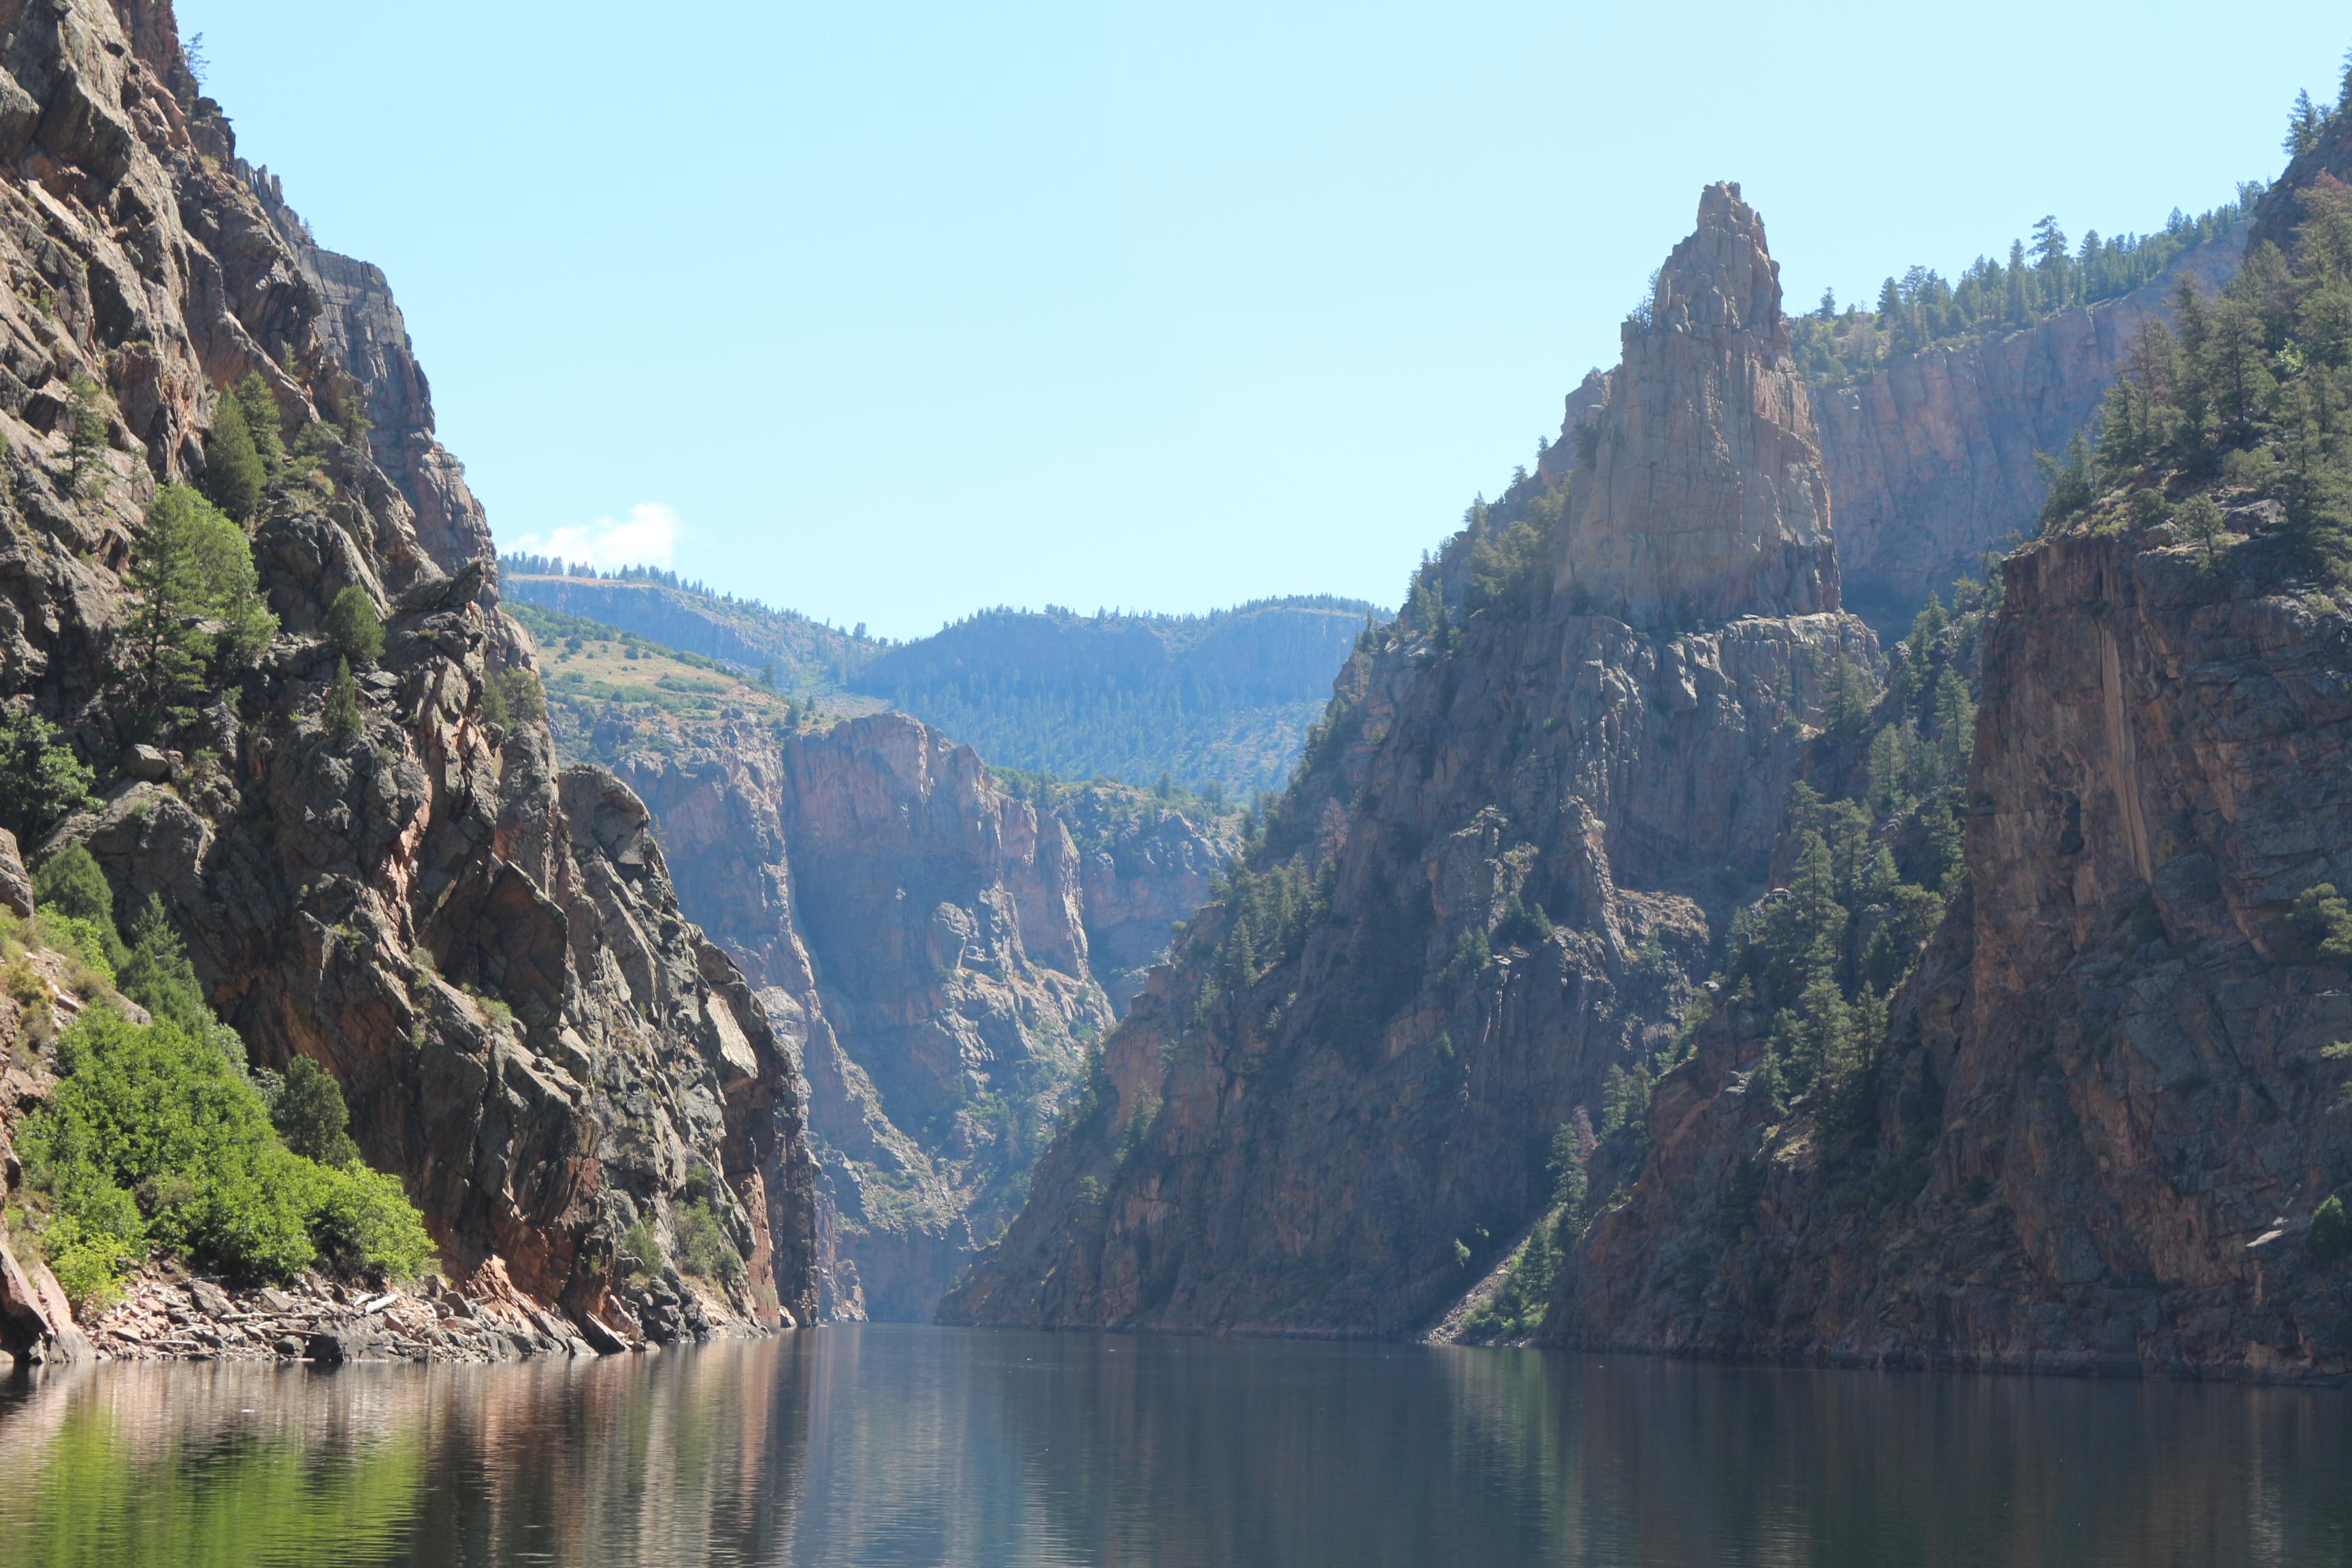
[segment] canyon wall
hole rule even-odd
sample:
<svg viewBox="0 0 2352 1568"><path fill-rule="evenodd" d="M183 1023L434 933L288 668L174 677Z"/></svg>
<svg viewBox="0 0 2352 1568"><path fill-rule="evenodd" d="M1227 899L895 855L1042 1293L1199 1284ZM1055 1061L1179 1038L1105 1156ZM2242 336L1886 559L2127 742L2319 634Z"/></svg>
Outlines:
<svg viewBox="0 0 2352 1568"><path fill-rule="evenodd" d="M2143 322L2169 320L2181 280L2188 279L2210 296L2236 272L2250 224L2180 255L2158 278L2119 298L2061 310L2021 331L1906 356L1845 386L1815 390L1825 479L1837 513L1838 551L1848 604L1885 633L1906 626L1930 592L1946 593L1954 579L1979 573L1986 554L2005 550L2029 531L2046 489L2035 454L2061 455L2072 435L2087 431L2106 388L2122 374Z"/></svg>
<svg viewBox="0 0 2352 1568"><path fill-rule="evenodd" d="M1202 911L1174 963L1154 973L1037 1172L1025 1209L942 1309L950 1321L1342 1334L1408 1333L1434 1318L1513 1243L1545 1203L1552 1135L1620 1068L1663 1045L1724 915L1764 885L1792 771L1842 679L1868 679L1879 658L1870 630L1841 611L1817 449L1759 221L1730 185L1704 193L1697 230L1663 268L1650 311L1625 327L1625 367L1584 389L1592 465L1520 485L1455 539L1416 583L1405 616L1352 656L1302 768L1226 896Z"/></svg>
<svg viewBox="0 0 2352 1568"><path fill-rule="evenodd" d="M316 248L267 178L236 160L229 126L187 70L163 0L0 5L0 689L60 721L99 771L102 802L57 832L96 854L126 914L156 894L183 934L211 1001L264 1068L308 1056L341 1083L367 1160L398 1174L425 1214L447 1270L476 1290L596 1317L630 1339L814 1318L814 1183L795 1073L763 1007L733 963L682 919L644 806L607 773L558 765L545 722L488 699L494 679L530 685L529 640L499 614L483 516L433 434L429 400L380 274ZM114 660L132 596L126 575L159 487L195 480L225 387L257 375L299 454L268 486L251 524L254 560L280 633L192 720L135 729ZM641 1223L665 1240L688 1194L702 1194L744 1268L721 1281L623 1268L620 1238ZM319 635L326 605L355 586L384 619L385 651L358 670L359 733L339 736L323 719L337 658ZM362 405L377 428L354 441Z"/></svg>
<svg viewBox="0 0 2352 1568"><path fill-rule="evenodd" d="M1563 1343L1895 1365L2272 1376L2336 1375L2352 1364L2352 1292L2307 1240L2314 1209L2352 1174L2339 1124L2351 1015L2341 961L2315 960L2291 914L2299 893L2352 875L2352 800L2336 761L2352 734L2352 619L2332 597L2279 589L2280 569L2252 543L2220 574L2168 524L2126 533L2059 535L2012 555L1988 645L1965 838L1969 887L1895 1005L1886 1061L1856 1114L1793 1113L1750 1089L1760 1032L1727 1006L1701 1031L1694 1061L1659 1082L1640 1180L1572 1252L1551 1331ZM2247 513L2231 521L2260 536L2276 521Z"/></svg>
<svg viewBox="0 0 2352 1568"><path fill-rule="evenodd" d="M808 731L751 720L673 725L659 744L632 743L614 760L657 818L686 909L744 965L806 1075L829 1216L823 1266L835 1314L927 1321L958 1269L1021 1205L1031 1168L1087 1056L1234 851L1230 833L1205 832L1141 792L1104 785L1065 789L1047 805L1003 792L977 754L911 719L890 712ZM593 749L593 714L563 704L558 725L572 750Z"/></svg>

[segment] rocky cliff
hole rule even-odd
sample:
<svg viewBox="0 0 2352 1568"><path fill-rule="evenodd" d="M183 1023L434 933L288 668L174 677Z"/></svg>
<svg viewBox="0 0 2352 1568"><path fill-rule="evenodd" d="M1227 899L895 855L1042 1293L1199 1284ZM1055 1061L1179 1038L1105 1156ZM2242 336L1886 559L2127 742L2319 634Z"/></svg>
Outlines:
<svg viewBox="0 0 2352 1568"><path fill-rule="evenodd" d="M1841 611L1818 452L1759 221L1730 185L1704 193L1697 229L1663 268L1651 308L1624 327L1625 363L1570 404L1594 429L1557 480L1529 479L1482 515L1416 580L1405 616L1351 658L1302 769L1225 895L1201 913L1176 963L1157 973L1106 1048L1067 1130L1040 1164L1027 1207L944 1309L956 1321L1323 1333L1398 1334L1431 1321L1508 1247L1546 1202L1552 1137L1604 1084L1663 1047L1723 916L1766 880L1790 780L1838 691L1872 679L1880 660L1868 628Z"/></svg>
<svg viewBox="0 0 2352 1568"><path fill-rule="evenodd" d="M1597 1218L1570 1269L1555 1334L1566 1342L1891 1364L2285 1374L2344 1368L2347 1289L2305 1245L2312 1211L2350 1176L2338 1122L2347 1012L2340 972L2308 961L2289 914L2298 893L2352 867L2352 806L2331 759L2345 741L2352 622L2333 600L2214 574L2175 531L2038 542L2011 559L1989 644L1966 833L1970 888L1894 1006L1888 1060L1851 1115L1806 1114L1748 1090L1763 1047L1730 1007L1703 1029L1695 1059L1660 1082L1650 1119L1652 1151L1628 1201Z"/></svg>
<svg viewBox="0 0 2352 1568"><path fill-rule="evenodd" d="M2124 372L2144 323L2168 320L2184 279L2210 295L2234 276L2256 220L2242 217L2216 237L2180 250L2151 280L2120 296L2055 310L2021 330L1980 333L1925 351L1874 358L1857 374L1809 383L1822 481L1834 503L1842 601L1885 635L1897 634L1931 593L1944 593L1957 578L1978 573L1986 555L2011 548L2047 490L2036 455L2060 455L2074 434L2086 432L2105 389ZM1609 378L1597 373L1569 399L1560 438L1546 449L1538 478L1559 484L1580 459L1580 432L1593 416ZM1630 552L1660 549L1643 533L1626 544ZM2328 161L2325 146L2305 159L2315 172Z"/></svg>
<svg viewBox="0 0 2352 1568"><path fill-rule="evenodd" d="M2312 332L2254 395L2264 417L2206 414L2196 388L2220 386L2231 339L2190 322L2154 377L2117 384L2106 445L2042 511L2040 537L2006 559L1982 628L1981 706L1970 713L1962 887L1919 961L1881 1007L1836 1002L1833 951L1821 949L1818 1000L1795 1005L1836 1025L1802 1078L1789 1075L1809 1030L1769 1016L1774 958L1733 965L1691 1037L1689 1059L1658 1081L1638 1176L1567 1243L1547 1333L1559 1343L1878 1364L2336 1380L2352 1371L2352 1236L2339 1195L2352 1174L2343 1128L2352 923L2338 891L2352 868L2352 810L2337 760L2352 725L2352 616L2345 606L2352 510L2321 439L2344 428L2314 390L2352 361L2339 342ZM2255 215L2262 246L2215 316L2279 340L2305 330L2352 281L2352 202L2325 167L2325 143L2298 160ZM1864 839L1897 837L1876 778L1832 806ZM1782 907L1806 904L1801 874Z"/></svg>
<svg viewBox="0 0 2352 1568"><path fill-rule="evenodd" d="M614 629L533 617L546 633L557 735L568 755L606 758L655 813L686 910L743 964L806 1075L829 1214L821 1253L833 1312L926 1321L961 1264L1012 1216L1087 1047L1107 1030L1235 848L1233 817L1208 817L1206 830L1140 790L1034 781L1027 793L1007 793L974 752L898 713L812 725L781 698L749 682L721 682L640 644L616 661Z"/></svg>
<svg viewBox="0 0 2352 1568"><path fill-rule="evenodd" d="M0 383L5 502L0 504L0 686L64 724L100 775L103 804L58 831L94 851L126 911L160 894L211 997L261 1068L308 1056L341 1081L368 1161L399 1175L425 1213L449 1271L478 1290L666 1338L720 1321L786 1322L813 1317L814 1183L794 1072L760 1003L731 963L683 921L645 808L606 773L558 766L545 722L530 717L529 643L496 610L481 515L431 431L430 405L379 274L316 249L265 177L236 161L228 125L186 70L165 0L0 5ZM279 634L196 711L140 728L119 691L131 563L159 487L197 479L225 387L257 376L290 453L253 509L252 553ZM664 1242L689 1193L707 1203L741 1268L708 1280L619 1260L623 1233L643 1224ZM355 725L339 729L323 712L338 659L319 631L330 599L356 586L384 624L382 657L360 661ZM375 410L377 427L355 445L360 406Z"/></svg>
<svg viewBox="0 0 2352 1568"><path fill-rule="evenodd" d="M1874 374L1816 394L1825 479L1837 510L1838 550L1848 603L1883 630L1906 623L1928 595L1979 569L1986 553L2006 550L2038 510L2046 488L2035 454L2059 455L2074 434L2087 431L2105 390L2124 372L2144 322L2169 320L2180 283L2189 279L2209 295L2234 276L2250 225L2242 224L2228 235L2184 252L2156 279L2120 298L2061 310L2022 331L1896 359Z"/></svg>

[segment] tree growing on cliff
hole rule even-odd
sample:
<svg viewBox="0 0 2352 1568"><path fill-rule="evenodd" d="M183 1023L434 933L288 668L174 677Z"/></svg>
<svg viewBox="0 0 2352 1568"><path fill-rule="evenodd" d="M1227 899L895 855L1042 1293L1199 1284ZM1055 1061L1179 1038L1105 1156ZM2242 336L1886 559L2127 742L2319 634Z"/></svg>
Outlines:
<svg viewBox="0 0 2352 1568"><path fill-rule="evenodd" d="M356 684L348 659L339 659L336 673L329 687L323 712L324 725L329 735L340 742L358 739L364 731L364 717L358 699Z"/></svg>
<svg viewBox="0 0 2352 1568"><path fill-rule="evenodd" d="M241 523L249 523L258 509L267 476L239 399L232 394L220 397L212 426L205 437L205 468L201 482L205 495L221 510Z"/></svg>
<svg viewBox="0 0 2352 1568"><path fill-rule="evenodd" d="M250 547L241 529L197 491L184 486L164 486L149 509L145 529L135 542L127 583L132 610L118 637L119 679L128 688L138 729L149 733L183 725L194 716L194 703L220 674L249 666L274 637L278 623L259 594Z"/></svg>
<svg viewBox="0 0 2352 1568"><path fill-rule="evenodd" d="M288 1147L296 1153L323 1164L340 1167L360 1159L360 1152L349 1132L349 1111L338 1083L310 1058L297 1057L289 1066L284 1080L270 1104L270 1121Z"/></svg>
<svg viewBox="0 0 2352 1568"><path fill-rule="evenodd" d="M68 444L69 487L74 494L95 497L104 494L107 479L102 459L109 445L109 424L100 405L100 389L86 373L77 371L69 382L66 423Z"/></svg>
<svg viewBox="0 0 2352 1568"><path fill-rule="evenodd" d="M9 711L0 721L0 824L27 845L45 837L51 828L89 802L94 772L81 761L56 726L35 711L26 709Z"/></svg>
<svg viewBox="0 0 2352 1568"><path fill-rule="evenodd" d="M357 584L350 584L338 591L324 618L322 628L331 646L346 660L359 665L372 664L381 658L385 644L383 625L369 594Z"/></svg>

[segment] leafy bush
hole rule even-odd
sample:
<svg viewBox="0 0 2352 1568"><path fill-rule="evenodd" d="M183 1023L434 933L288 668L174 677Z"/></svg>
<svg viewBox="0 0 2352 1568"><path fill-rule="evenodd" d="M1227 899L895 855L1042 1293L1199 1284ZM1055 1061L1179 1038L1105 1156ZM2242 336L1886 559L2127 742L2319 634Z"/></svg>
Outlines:
<svg viewBox="0 0 2352 1568"><path fill-rule="evenodd" d="M677 1239L679 1269L687 1275L730 1286L740 1281L744 1269L742 1259L731 1244L710 1203L699 1200L682 1203L673 1211L673 1226Z"/></svg>
<svg viewBox="0 0 2352 1568"><path fill-rule="evenodd" d="M94 780L93 771L79 760L56 726L37 713L19 710L0 720L0 824L28 844L44 837L59 822L89 803Z"/></svg>
<svg viewBox="0 0 2352 1568"><path fill-rule="evenodd" d="M668 1260L657 1232L649 1219L642 1216L631 1225L624 1235L617 1249L617 1258L623 1279L635 1282L646 1282L660 1278L667 1269Z"/></svg>
<svg viewBox="0 0 2352 1568"><path fill-rule="evenodd" d="M2332 1262L2352 1248L2352 1220L2348 1220L2340 1198L2331 1195L2319 1205L2313 1215L2309 1234L2309 1247L2314 1259L2324 1264Z"/></svg>
<svg viewBox="0 0 2352 1568"><path fill-rule="evenodd" d="M383 624L365 589L353 583L338 591L322 622L327 639L344 659L356 664L370 664L381 658L384 646Z"/></svg>
<svg viewBox="0 0 2352 1568"><path fill-rule="evenodd" d="M324 1258L336 1268L411 1273L429 1253L418 1216L397 1197L397 1184L356 1166L335 1171L296 1154L277 1140L262 1101L236 1063L210 1040L165 1018L143 1026L104 1006L90 1006L58 1040L59 1084L46 1104L23 1121L20 1140L32 1185L51 1195L53 1212L43 1231L45 1250L66 1258L85 1287L155 1248L236 1279L281 1281Z"/></svg>
<svg viewBox="0 0 2352 1568"><path fill-rule="evenodd" d="M102 1311L121 1298L121 1279L138 1265L142 1251L134 1242L111 1230L88 1226L76 1215L61 1213L52 1218L39 1236L41 1253L77 1314Z"/></svg>
<svg viewBox="0 0 2352 1568"><path fill-rule="evenodd" d="M2292 920L2301 951L2309 961L2338 963L2352 960L2352 907L2333 884L2324 882L2313 886L2298 897L2293 908Z"/></svg>
<svg viewBox="0 0 2352 1568"><path fill-rule="evenodd" d="M346 1276L372 1270L393 1279L414 1279L425 1273L435 1262L437 1255L420 1215L395 1178L359 1163L355 1148L348 1163L319 1166L314 1175L311 1236L323 1263Z"/></svg>
<svg viewBox="0 0 2352 1568"><path fill-rule="evenodd" d="M79 958L99 979L109 984L116 984L116 959L122 954L121 943L110 925L37 908L34 927L39 941L50 949Z"/></svg>
<svg viewBox="0 0 2352 1568"><path fill-rule="evenodd" d="M331 1167L340 1167L360 1159L360 1152L349 1134L349 1112L339 1086L332 1078L309 1058L294 1058L269 1106L271 1122L289 1148L298 1154Z"/></svg>
<svg viewBox="0 0 2352 1568"><path fill-rule="evenodd" d="M111 927L114 900L110 883L85 845L69 844L47 858L34 874L34 892L38 906L62 915L102 922Z"/></svg>

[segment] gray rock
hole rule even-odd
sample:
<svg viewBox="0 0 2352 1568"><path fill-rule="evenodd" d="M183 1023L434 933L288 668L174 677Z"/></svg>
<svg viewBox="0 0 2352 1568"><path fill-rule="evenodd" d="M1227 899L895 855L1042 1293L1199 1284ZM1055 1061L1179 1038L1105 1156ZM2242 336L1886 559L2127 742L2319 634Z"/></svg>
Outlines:
<svg viewBox="0 0 2352 1568"><path fill-rule="evenodd" d="M131 746L124 760L125 770L133 777L143 781L158 783L168 781L171 772L170 763L164 753L155 747L142 743Z"/></svg>
<svg viewBox="0 0 2352 1568"><path fill-rule="evenodd" d="M0 907L20 919L30 919L34 911L34 896L31 879L23 862L16 835L0 827Z"/></svg>

